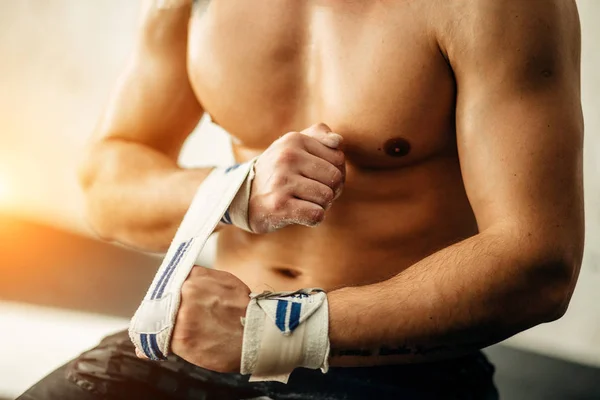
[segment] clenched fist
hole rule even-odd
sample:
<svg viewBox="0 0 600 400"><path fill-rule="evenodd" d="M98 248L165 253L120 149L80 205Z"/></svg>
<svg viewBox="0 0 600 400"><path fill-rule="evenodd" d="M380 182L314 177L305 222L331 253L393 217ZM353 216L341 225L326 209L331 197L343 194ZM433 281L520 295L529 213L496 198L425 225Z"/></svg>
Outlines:
<svg viewBox="0 0 600 400"><path fill-rule="evenodd" d="M243 327L241 323L241 317L245 317L246 309L250 301L250 289L238 278L227 272L208 269L200 266L195 266L181 288L181 301L171 341L171 348L173 352L192 364L211 370L219 372L239 372L241 359L243 335Z"/></svg>
<svg viewBox="0 0 600 400"><path fill-rule="evenodd" d="M309 226L315 226L322 222L326 211L341 193L345 179L345 157L341 149L342 137L334 133L324 124L317 124L300 132L289 132L274 142L258 159L255 166L255 174L248 206L249 224L254 233L267 233L294 224Z"/></svg>

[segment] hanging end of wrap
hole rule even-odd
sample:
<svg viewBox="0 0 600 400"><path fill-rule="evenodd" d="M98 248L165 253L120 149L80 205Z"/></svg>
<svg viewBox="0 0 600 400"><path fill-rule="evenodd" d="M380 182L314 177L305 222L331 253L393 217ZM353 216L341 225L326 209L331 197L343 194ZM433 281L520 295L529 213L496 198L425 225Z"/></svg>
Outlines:
<svg viewBox="0 0 600 400"><path fill-rule="evenodd" d="M144 300L139 307L131 321L128 332L131 340L135 347L147 357L151 360L165 360L169 352L169 347L170 339L173 328L173 324L170 319L170 311L172 300L172 296L168 295L162 298L151 300Z"/></svg>

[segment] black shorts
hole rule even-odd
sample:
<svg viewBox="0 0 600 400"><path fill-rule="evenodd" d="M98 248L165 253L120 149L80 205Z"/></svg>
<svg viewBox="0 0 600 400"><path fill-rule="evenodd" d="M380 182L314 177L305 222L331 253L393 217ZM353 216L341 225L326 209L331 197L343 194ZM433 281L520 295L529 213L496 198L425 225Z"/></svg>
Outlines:
<svg viewBox="0 0 600 400"><path fill-rule="evenodd" d="M248 377L238 374L221 374L197 367L175 356L170 356L166 362L155 362L138 359L126 332L121 332L101 340L100 344L52 373L24 393L18 400L89 400L112 399L143 400L191 400L290 399L307 400L326 399L331 400L378 399L497 399L498 395L493 382L494 369L482 353L448 361L426 364L355 368L331 368L326 375L317 370L299 368L293 372L287 385L277 382L248 382Z"/></svg>

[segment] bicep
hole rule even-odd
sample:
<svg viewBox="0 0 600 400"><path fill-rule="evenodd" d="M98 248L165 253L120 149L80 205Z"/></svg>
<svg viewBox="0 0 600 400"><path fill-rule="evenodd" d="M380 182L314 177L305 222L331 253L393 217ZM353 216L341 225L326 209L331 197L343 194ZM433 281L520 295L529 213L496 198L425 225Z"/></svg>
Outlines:
<svg viewBox="0 0 600 400"><path fill-rule="evenodd" d="M481 11L483 21L473 21L475 33L454 57L458 93L456 113L457 137L460 160L466 190L481 231L496 224L507 223L532 232L561 236L579 234L582 226L582 120L579 87L579 34L576 10L565 17L564 3L552 8L559 0L548 2L545 10L533 5L541 2L523 2L518 0L499 3Z"/></svg>
<svg viewBox="0 0 600 400"><path fill-rule="evenodd" d="M160 9L155 6L155 2L146 2L134 48L132 55L113 92L97 132L101 139L114 139L146 145L175 160L184 141L196 126L203 112L190 84L187 71L187 29L191 8L189 4L171 9Z"/></svg>

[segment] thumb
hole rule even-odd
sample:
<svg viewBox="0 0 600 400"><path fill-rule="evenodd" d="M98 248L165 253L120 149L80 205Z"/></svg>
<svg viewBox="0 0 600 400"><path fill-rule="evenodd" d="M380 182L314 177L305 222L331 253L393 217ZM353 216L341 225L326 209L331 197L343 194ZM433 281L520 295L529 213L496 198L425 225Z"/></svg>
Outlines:
<svg viewBox="0 0 600 400"><path fill-rule="evenodd" d="M135 351L137 357L139 358L148 360L148 357L142 352L136 348Z"/></svg>
<svg viewBox="0 0 600 400"><path fill-rule="evenodd" d="M321 143L326 146L333 149L338 149L341 145L344 139L338 134L332 132L330 128L326 124L322 123L318 123L302 131L301 133L313 138Z"/></svg>

